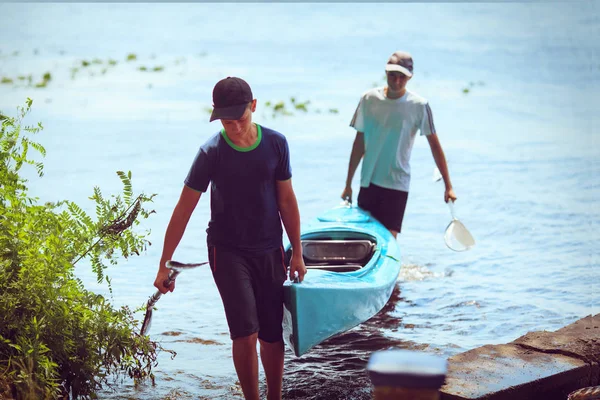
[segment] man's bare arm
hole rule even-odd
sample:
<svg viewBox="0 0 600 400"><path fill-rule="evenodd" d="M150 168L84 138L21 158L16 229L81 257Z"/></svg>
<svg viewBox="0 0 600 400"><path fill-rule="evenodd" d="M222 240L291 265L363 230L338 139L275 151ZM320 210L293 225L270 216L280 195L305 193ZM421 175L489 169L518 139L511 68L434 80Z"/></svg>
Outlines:
<svg viewBox="0 0 600 400"><path fill-rule="evenodd" d="M346 183L344 190L341 196L344 200L348 196L352 199L352 190L351 186L354 175L359 164L365 153L364 134L363 132L357 131L357 133L353 145L350 157L347 176Z"/></svg>
<svg viewBox="0 0 600 400"><path fill-rule="evenodd" d="M306 273L306 268L303 259L300 232L301 225L300 220L300 215L296 197L292 185L291 179L284 181L277 181L277 193L278 205L281 217L292 248L292 258L290 264L290 277L292 280L297 272L299 280L301 283Z"/></svg>
<svg viewBox="0 0 600 400"><path fill-rule="evenodd" d="M437 134L431 134L426 136L428 140L434 160L442 176L445 186L444 201L448 202L449 200L454 201L458 198L454 193L444 152L438 138Z"/></svg>
<svg viewBox="0 0 600 400"><path fill-rule="evenodd" d="M175 251L184 233L189 220L201 196L201 192L196 191L184 185L180 197L172 215L165 234L163 249L158 271L154 285L163 293L174 290L174 281L168 289L163 286L164 280L168 277L169 271L166 267L165 263L172 258Z"/></svg>

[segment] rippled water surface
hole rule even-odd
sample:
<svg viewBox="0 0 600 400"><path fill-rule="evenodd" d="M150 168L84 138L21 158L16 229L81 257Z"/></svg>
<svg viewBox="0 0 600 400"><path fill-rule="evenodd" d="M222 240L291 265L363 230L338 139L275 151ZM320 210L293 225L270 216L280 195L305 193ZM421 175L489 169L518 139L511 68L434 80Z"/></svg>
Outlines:
<svg viewBox="0 0 600 400"><path fill-rule="evenodd" d="M443 184L433 182L433 161L425 139L418 137L412 156L413 177L403 232L399 238L403 265L392 299L378 315L362 325L319 346L299 359L286 352L285 399L367 399L372 395L365 366L371 352L391 347L415 349L448 356L485 344L509 342L531 330L554 330L599 310L600 274L598 263L599 180L598 95L600 89L598 56L599 10L596 2L579 1L568 4L125 4L0 4L0 76L16 79L14 84L0 84L0 110L9 113L29 97L35 100L30 122L42 121L46 129L38 137L48 150L44 179L31 178L31 191L45 201L68 198L91 209L88 198L96 184L108 192L120 188L116 170L132 170L134 190L157 194L154 215L143 225L151 231L149 251L108 271L113 280L113 303L138 307L151 295L164 231L197 147L220 127L207 122L213 84L225 75L239 75L250 81L259 104L254 120L284 133L290 142L294 183L304 224L339 202L354 132L347 126L362 91L383 83L383 63L396 48L413 52L416 73L408 86L430 101L457 195L456 212L478 242L468 253L453 253L444 246L443 233L451 218L443 200ZM242 398L230 355L230 343L221 302L208 269L201 269L181 274L175 294L160 299L150 334L178 356L161 353L155 386L125 382L100 394L105 399L165 399ZM206 260L205 229L209 215L208 198L202 198L175 256L182 262ZM291 99L310 101L307 113L274 117L264 103ZM16 77L31 75L34 85L48 71L53 78L43 90L30 87ZM90 288L106 294L85 265L77 272ZM128 53L136 53L137 61L125 62ZM93 62L82 68L82 60Z"/></svg>

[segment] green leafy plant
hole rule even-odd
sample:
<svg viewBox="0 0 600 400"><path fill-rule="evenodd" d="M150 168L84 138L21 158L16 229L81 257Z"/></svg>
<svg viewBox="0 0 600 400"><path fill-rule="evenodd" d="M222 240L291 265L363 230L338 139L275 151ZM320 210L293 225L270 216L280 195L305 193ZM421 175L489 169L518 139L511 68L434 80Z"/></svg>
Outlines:
<svg viewBox="0 0 600 400"><path fill-rule="evenodd" d="M462 89L462 93L465 94L465 95L470 93L475 86L484 86L485 84L485 83L481 81L475 82L472 81L468 83L468 86Z"/></svg>
<svg viewBox="0 0 600 400"><path fill-rule="evenodd" d="M271 109L271 116L274 118L278 116L289 116L293 115L293 113L287 109L285 102L286 101L280 101L276 103L272 103L271 101L267 101L266 103L265 101L265 106L267 109Z"/></svg>
<svg viewBox="0 0 600 400"><path fill-rule="evenodd" d="M295 97L290 97L290 105L289 110L285 101L281 101L277 102L266 101L264 105L266 109L271 111L271 117L275 118L278 116L293 116L294 114L290 109L307 113L310 111L309 108L311 101L307 100L303 102L299 102ZM339 113L338 109L334 108L329 108L328 111L331 114L337 114ZM318 108L313 111L318 114L321 114L322 110ZM206 110L210 112L208 108Z"/></svg>
<svg viewBox="0 0 600 400"><path fill-rule="evenodd" d="M42 81L36 84L35 87L38 88L42 88L47 86L48 82L50 82L52 79L51 73L49 72L47 72L43 75L42 80Z"/></svg>
<svg viewBox="0 0 600 400"><path fill-rule="evenodd" d="M105 272L107 264L115 264L118 257L127 257L141 252L150 244L146 239L147 233L140 234L133 231L141 218L147 218L152 212L143 207L154 196L134 195L131 182L131 172L117 172L123 186L122 194L105 197L97 186L90 197L96 203L96 215L93 219L79 206L68 200L53 203L39 204L39 199L28 196L27 180L20 175L23 166L32 165L39 176L43 176L43 164L28 155L32 149L44 157L45 148L31 139L44 126L24 126L23 121L33 103L29 98L24 108L18 108L18 116L12 117L0 113L1 130L0 135L0 276L2 280L0 287L0 398L31 399L95 398L97 391L127 377L137 381L148 378L154 381L152 372L160 345L136 333L139 325L128 307L116 308L104 297L87 290L74 273L77 263L84 259L90 262L99 282L111 283Z"/></svg>
<svg viewBox="0 0 600 400"><path fill-rule="evenodd" d="M310 102L309 100L299 103L298 103L294 97L291 97L290 100L291 103L294 108L301 111L306 112L308 111L307 107Z"/></svg>

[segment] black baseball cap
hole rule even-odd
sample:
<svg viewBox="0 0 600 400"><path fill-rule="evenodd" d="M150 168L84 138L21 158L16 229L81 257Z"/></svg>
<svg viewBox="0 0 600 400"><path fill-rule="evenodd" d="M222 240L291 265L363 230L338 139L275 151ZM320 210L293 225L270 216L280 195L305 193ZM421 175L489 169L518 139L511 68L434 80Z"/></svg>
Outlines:
<svg viewBox="0 0 600 400"><path fill-rule="evenodd" d="M253 95L250 87L247 82L240 78L236 77L228 77L219 81L215 86L213 90L213 110L210 119L211 122L217 119L236 120L241 118L245 111L247 106L253 99Z"/></svg>

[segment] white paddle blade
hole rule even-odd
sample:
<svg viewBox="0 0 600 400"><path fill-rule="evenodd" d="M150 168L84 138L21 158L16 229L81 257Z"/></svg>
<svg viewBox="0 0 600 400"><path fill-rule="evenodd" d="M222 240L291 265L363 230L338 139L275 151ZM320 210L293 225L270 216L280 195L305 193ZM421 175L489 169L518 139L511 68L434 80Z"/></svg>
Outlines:
<svg viewBox="0 0 600 400"><path fill-rule="evenodd" d="M458 220L453 220L448 226L445 232L444 239L447 246L449 249L459 252L468 250L475 245L475 240L465 226Z"/></svg>

